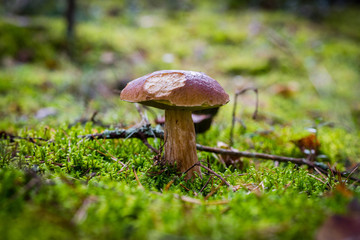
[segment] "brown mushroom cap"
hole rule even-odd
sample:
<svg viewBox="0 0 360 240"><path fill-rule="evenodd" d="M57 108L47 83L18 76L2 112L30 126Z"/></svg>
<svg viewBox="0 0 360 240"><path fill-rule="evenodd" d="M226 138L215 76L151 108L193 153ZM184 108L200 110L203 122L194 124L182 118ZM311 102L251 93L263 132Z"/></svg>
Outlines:
<svg viewBox="0 0 360 240"><path fill-rule="evenodd" d="M161 71L157 71L134 80L128 83L126 87L122 91L120 97L123 100L131 102L138 102L147 105L163 109L182 109L192 111L216 107L226 104L229 100L229 97L217 81L201 72L178 70L163 70Z"/></svg>

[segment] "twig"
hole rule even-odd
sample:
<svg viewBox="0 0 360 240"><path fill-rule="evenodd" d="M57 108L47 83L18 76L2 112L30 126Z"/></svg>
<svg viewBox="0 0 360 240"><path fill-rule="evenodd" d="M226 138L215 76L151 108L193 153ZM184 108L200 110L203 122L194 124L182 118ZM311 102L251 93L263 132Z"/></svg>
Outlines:
<svg viewBox="0 0 360 240"><path fill-rule="evenodd" d="M234 96L234 102L232 114L232 119L230 131L230 141L229 146L231 147L233 144L233 135L234 127L236 119L236 114L237 100L238 96L243 94L249 90L251 90L255 92L256 96L256 103L255 110L252 117L254 119L256 119L257 114L258 110L258 89L256 88L251 87L249 88L245 88L240 91L237 91Z"/></svg>
<svg viewBox="0 0 360 240"><path fill-rule="evenodd" d="M103 145L104 144L98 143L100 142L96 139L95 139L96 141L108 155L109 156L114 160L119 162L122 166L125 166L125 164L113 155L106 150ZM101 153L103 153L97 150L95 150ZM104 155L106 155L105 153Z"/></svg>
<svg viewBox="0 0 360 240"><path fill-rule="evenodd" d="M347 177L346 180L347 181L352 174L359 168L360 164L359 162L356 166L350 173Z"/></svg>
<svg viewBox="0 0 360 240"><path fill-rule="evenodd" d="M124 165L126 166L124 166L117 172L118 174L128 169L129 162Z"/></svg>
<svg viewBox="0 0 360 240"><path fill-rule="evenodd" d="M231 187L231 185L220 175L215 172L209 168L203 165L199 162L198 162L194 164L190 167L190 168L186 170L183 174L185 174L193 168L193 167L198 166L202 167L203 168L209 172L210 173L211 173L216 176L221 180L229 187Z"/></svg>
<svg viewBox="0 0 360 240"><path fill-rule="evenodd" d="M142 134L140 134L140 138L141 140L144 144L145 145L153 152L156 154L160 154L160 150L158 150L151 145L148 141L146 137L147 136L145 136Z"/></svg>
<svg viewBox="0 0 360 240"><path fill-rule="evenodd" d="M165 192L168 191L171 186L174 182L174 179L173 179L168 183L167 183L163 191Z"/></svg>
<svg viewBox="0 0 360 240"><path fill-rule="evenodd" d="M209 168L199 163L197 163L197 165L203 168L209 172L216 176L220 179L229 187L231 187L231 185L220 175L215 172Z"/></svg>
<svg viewBox="0 0 360 240"><path fill-rule="evenodd" d="M190 191L190 189L185 186L184 185L180 183L180 187L181 186L188 191Z"/></svg>
<svg viewBox="0 0 360 240"><path fill-rule="evenodd" d="M200 193L205 189L210 182L210 181L212 178L211 174L208 180L205 184L201 189L199 192Z"/></svg>
<svg viewBox="0 0 360 240"><path fill-rule="evenodd" d="M87 148L88 148L97 152L104 156L110 157L111 159L119 163L120 163L124 168L125 164L119 160L115 157L111 155L101 152L101 151L88 146Z"/></svg>
<svg viewBox="0 0 360 240"><path fill-rule="evenodd" d="M322 163L318 162L311 162L303 158L297 158L281 156L274 155L261 153L241 151L235 150L230 150L205 146L197 144L196 148L200 151L204 151L219 154L225 154L233 156L250 158L254 158L270 160L282 162L289 162L300 165L306 165L310 167L319 169L322 173L327 174L330 169L333 175L339 173L343 176L356 182L360 182L360 179L350 176L354 173L349 174L346 172L340 172ZM144 137L147 138L152 138L156 137L164 139L164 133L162 129L158 128L152 128L148 125L139 128L121 129L117 129L112 131L106 130L102 133L79 136L79 138L84 138L89 140L100 139L119 139L136 138L140 139ZM39 140L53 142L52 140L40 139Z"/></svg>
<svg viewBox="0 0 360 240"><path fill-rule="evenodd" d="M0 131L0 139L8 139L11 141L9 142L14 142L15 139L26 140L32 143L39 145L42 145L34 140L47 141L49 140L39 137L24 137L16 136L4 131Z"/></svg>
<svg viewBox="0 0 360 240"><path fill-rule="evenodd" d="M254 158L270 160L282 162L290 162L299 165L306 165L312 168L316 168L315 167L325 174L327 174L329 169L333 173L339 172L331 168L331 167L319 162L311 162L304 158L297 158L281 156L261 153L241 151L235 150L230 150L205 146L197 144L197 150L202 151L210 152L218 154L225 154L233 156L250 158ZM149 126L144 126L140 128L132 128L127 130L119 129L112 131L107 130L103 133L80 136L78 137L86 138L91 140L97 138L113 139L124 138L137 138L141 139L141 137L152 138L155 136L159 138L164 138L164 133L162 129L156 128L152 128ZM340 172L341 176L346 177L354 181L360 182L360 180L354 177L349 176L347 172Z"/></svg>
<svg viewBox="0 0 360 240"><path fill-rule="evenodd" d="M135 168L133 168L133 173L134 171L135 178L140 188L144 189L144 188L139 179L136 172Z"/></svg>
<svg viewBox="0 0 360 240"><path fill-rule="evenodd" d="M198 199L192 198L187 196L183 196L176 194L172 194L175 198L179 199L184 202L200 205L222 205L227 204L231 201L227 200L223 200L207 201L202 201ZM159 196L164 196L161 193L152 191L151 193L152 193Z"/></svg>
<svg viewBox="0 0 360 240"><path fill-rule="evenodd" d="M231 185L220 175L215 172L209 168L203 165L199 162L198 162L194 164L183 173L184 176L188 171L189 171L196 166L199 166L203 168L209 172L210 173L211 173L216 176L220 179L229 187L231 187Z"/></svg>
<svg viewBox="0 0 360 240"><path fill-rule="evenodd" d="M308 174L309 176L319 181L325 185L326 185L328 184L319 178L309 173Z"/></svg>
<svg viewBox="0 0 360 240"><path fill-rule="evenodd" d="M71 221L72 223L77 224L82 222L86 219L87 215L87 211L91 204L97 201L97 197L95 196L88 196L83 202L81 206L76 212Z"/></svg>
<svg viewBox="0 0 360 240"><path fill-rule="evenodd" d="M89 122L94 123L92 124L96 125L107 128L108 127L110 127L110 125L105 124L101 121L100 120L96 120L95 118L98 114L99 113L98 111L94 111L90 118L81 117L81 118L70 124L69 123L69 127L72 127L79 123L82 125L84 125Z"/></svg>
<svg viewBox="0 0 360 240"><path fill-rule="evenodd" d="M218 187L214 189L208 194L207 195L205 198L205 200L207 200L214 194L219 190L223 183L224 182L221 182Z"/></svg>
<svg viewBox="0 0 360 240"><path fill-rule="evenodd" d="M143 111L140 106L140 104L136 103L135 102L135 106L138 112L142 119L143 124L148 125L150 124L148 119L146 115Z"/></svg>
<svg viewBox="0 0 360 240"><path fill-rule="evenodd" d="M92 134L79 136L79 138L85 138L90 140L99 139L109 139L132 138L136 138L140 139L144 137L147 138L154 138L156 137L164 139L164 133L162 129L158 128L152 128L148 125L145 125L139 128L121 129L117 129L110 131L111 130L106 130L102 133L96 134Z"/></svg>
<svg viewBox="0 0 360 240"><path fill-rule="evenodd" d="M296 164L306 165L308 164L312 166L312 167L316 166L316 163L310 162L305 159L301 158L296 158L281 156L268 154L252 152L240 151L234 150L230 150L219 148L210 147L197 144L197 150L202 151L210 152L220 154L224 154L232 156L241 157L254 158L258 158L270 160L274 160L282 162L292 162Z"/></svg>

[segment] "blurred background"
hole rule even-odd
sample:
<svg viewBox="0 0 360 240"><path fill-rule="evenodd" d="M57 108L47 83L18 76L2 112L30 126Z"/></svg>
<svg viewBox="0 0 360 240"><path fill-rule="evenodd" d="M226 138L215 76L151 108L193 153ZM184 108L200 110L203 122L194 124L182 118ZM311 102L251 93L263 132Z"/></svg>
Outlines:
<svg viewBox="0 0 360 240"><path fill-rule="evenodd" d="M233 98L235 91L248 87L259 88L260 98L259 120L265 129L278 124L300 124L308 126L321 123L338 126L346 131L355 131L358 136L360 117L359 93L360 89L360 31L359 2L354 0L296 0L292 1L276 0L220 1L198 0L155 0L151 1L137 0L69 0L65 1L47 0L1 0L0 17L0 128L15 131L18 127L33 126L39 123L55 125L63 123L71 123L95 115L107 125L133 125L136 114L134 106L119 101L119 93L128 81L157 70L166 69L180 69L202 71L219 81ZM250 94L241 98L239 108L243 117L251 116L254 105L254 97ZM218 121L229 121L230 113L225 113ZM231 105L224 109L230 112Z"/></svg>

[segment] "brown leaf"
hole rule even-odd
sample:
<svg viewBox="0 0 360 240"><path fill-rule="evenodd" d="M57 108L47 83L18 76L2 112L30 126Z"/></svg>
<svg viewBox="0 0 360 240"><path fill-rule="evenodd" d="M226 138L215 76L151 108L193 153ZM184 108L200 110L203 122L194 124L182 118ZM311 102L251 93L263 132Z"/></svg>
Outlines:
<svg viewBox="0 0 360 240"><path fill-rule="evenodd" d="M358 199L354 198L348 205L348 211L346 215L334 215L329 217L320 228L318 231L316 239L319 240L360 240L360 204Z"/></svg>
<svg viewBox="0 0 360 240"><path fill-rule="evenodd" d="M322 226L318 232L316 240L346 240L344 239L360 240L360 218L356 217L351 217L336 215L329 217Z"/></svg>
<svg viewBox="0 0 360 240"><path fill-rule="evenodd" d="M354 193L349 189L344 185L346 184L337 184L335 188L335 193L337 193L347 198L352 198Z"/></svg>
<svg viewBox="0 0 360 240"><path fill-rule="evenodd" d="M274 94L279 95L283 97L288 98L293 97L299 90L299 84L296 82L290 82L286 84L277 84L272 86L271 90Z"/></svg>
<svg viewBox="0 0 360 240"><path fill-rule="evenodd" d="M311 134L309 135L304 137L300 139L293 141L295 144L304 154L309 155L317 155L318 151L319 153L320 143L317 138L316 134Z"/></svg>

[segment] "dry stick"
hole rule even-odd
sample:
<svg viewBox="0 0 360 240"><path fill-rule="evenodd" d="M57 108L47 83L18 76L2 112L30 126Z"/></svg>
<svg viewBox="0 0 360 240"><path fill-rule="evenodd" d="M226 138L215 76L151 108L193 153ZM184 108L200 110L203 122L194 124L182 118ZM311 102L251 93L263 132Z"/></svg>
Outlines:
<svg viewBox="0 0 360 240"><path fill-rule="evenodd" d="M24 137L16 136L4 131L0 131L0 139L9 139L12 143L15 139L26 140L37 145L41 146L42 145L34 140L47 141L49 140L39 137Z"/></svg>
<svg viewBox="0 0 360 240"><path fill-rule="evenodd" d="M205 184L201 189L199 192L200 193L206 188L212 178L212 176L210 176L208 180Z"/></svg>
<svg viewBox="0 0 360 240"><path fill-rule="evenodd" d="M346 180L347 181L352 174L360 167L360 163L359 162L356 166L350 173L347 177Z"/></svg>
<svg viewBox="0 0 360 240"><path fill-rule="evenodd" d="M231 185L220 175L215 172L209 168L203 165L199 162L198 162L194 164L188 169L183 173L184 175L194 167L197 166L199 166L203 168L209 172L216 176L221 180L229 187L231 187Z"/></svg>
<svg viewBox="0 0 360 240"><path fill-rule="evenodd" d="M329 185L328 184L319 178L309 173L308 174L309 176L319 181L325 185Z"/></svg>
<svg viewBox="0 0 360 240"><path fill-rule="evenodd" d="M148 141L146 137L144 135L140 134L140 138L141 140L144 144L145 145L153 152L156 154L160 154L160 150L158 150L151 145Z"/></svg>
<svg viewBox="0 0 360 240"><path fill-rule="evenodd" d="M144 189L144 188L139 179L136 172L135 168L133 168L133 173L134 171L135 178L140 188Z"/></svg>
<svg viewBox="0 0 360 240"><path fill-rule="evenodd" d="M317 168L315 166L314 170L318 173L319 173L320 176L326 181L327 185L329 188L330 190L332 187L330 183L327 179L326 175Z"/></svg>
<svg viewBox="0 0 360 240"><path fill-rule="evenodd" d="M128 167L129 163L126 163L125 166L124 166L117 172L118 174L128 169Z"/></svg>
<svg viewBox="0 0 360 240"><path fill-rule="evenodd" d="M340 172L331 168L332 167L327 167L323 164L318 162L312 162L303 158L296 158L280 156L268 154L260 153L256 153L241 151L235 151L218 148L214 148L197 144L197 148L199 151L203 151L215 153L220 154L225 154L233 156L242 157L253 158L257 158L276 161L283 162L289 162L300 165L306 165L312 168L316 168L320 170L322 172L326 174L327 174L327 170L329 170L334 173L338 173L342 175L340 176L347 177L354 181L360 181L359 179L350 176L345 172Z"/></svg>
<svg viewBox="0 0 360 240"><path fill-rule="evenodd" d="M219 190L223 183L224 182L221 182L218 187L210 191L210 193L208 193L206 197L203 199L207 200Z"/></svg>
<svg viewBox="0 0 360 240"><path fill-rule="evenodd" d="M227 204L231 201L227 200L223 200L207 201L209 200L204 201L197 199L186 196L182 196L177 194L172 194L175 198L180 200L184 202L200 205L222 205ZM151 191L151 193L159 196L163 196L163 194L158 192Z"/></svg>
<svg viewBox="0 0 360 240"><path fill-rule="evenodd" d="M150 124L148 119L146 115L146 113L145 115L142 109L141 110L140 104L136 103L135 102L135 106L138 112L141 117L143 122L144 122L144 124L148 125Z"/></svg>
<svg viewBox="0 0 360 240"><path fill-rule="evenodd" d="M199 163L197 163L197 165L203 168L209 172L216 176L220 179L229 187L231 187L231 185L220 175L215 172L209 168Z"/></svg>
<svg viewBox="0 0 360 240"><path fill-rule="evenodd" d="M95 196L90 196L85 199L80 207L76 212L71 221L73 223L79 223L84 221L87 215L88 208L89 208L91 204L97 201L97 197Z"/></svg>
<svg viewBox="0 0 360 240"><path fill-rule="evenodd" d="M297 158L281 156L268 154L251 152L241 151L235 151L218 148L209 147L197 144L197 150L202 151L210 152L218 154L227 154L233 156L251 158L255 158L264 159L282 162L289 162L300 165L306 165L312 168L317 168L325 174L327 174L329 169L333 173L338 172L330 167L332 166L327 166L321 163L317 162L311 162L303 158ZM126 130L122 129L111 131L108 130L103 133L80 136L78 137L86 138L90 140L101 138L109 139L130 138L137 138L141 139L141 137L151 138L156 137L164 139L164 133L162 130L155 128L151 128L151 130L149 126L144 126L140 128L134 128ZM354 181L360 182L360 180L351 176L348 178ZM344 177L348 177L348 174L345 172L339 172Z"/></svg>
<svg viewBox="0 0 360 240"><path fill-rule="evenodd" d="M234 127L236 119L236 114L237 100L238 96L243 94L249 90L251 90L255 92L256 96L256 103L255 110L252 117L254 119L256 118L258 110L258 90L257 88L249 87L251 88L246 88L236 92L234 96L234 102L232 116L232 121L230 131L230 141L229 146L231 147L233 144L233 135Z"/></svg>
<svg viewBox="0 0 360 240"><path fill-rule="evenodd" d="M313 163L302 158L297 158L281 156L274 155L262 153L251 152L232 150L230 150L219 148L210 147L197 144L197 148L199 151L203 151L220 154L224 154L232 156L241 157L254 158L258 158L270 160L274 160L282 162L291 162L296 164L307 165L314 167L317 165Z"/></svg>
<svg viewBox="0 0 360 240"><path fill-rule="evenodd" d="M184 185L180 183L180 187L181 186L188 191L190 191L190 189L185 186Z"/></svg>
<svg viewBox="0 0 360 240"><path fill-rule="evenodd" d="M115 156L110 153L104 148L103 144L101 144L96 138L95 140L102 148L108 155L109 156L115 161L117 161L123 166L125 166L125 164L121 161L115 157ZM101 152L95 149L92 149L97 151L101 153L103 152ZM105 156L107 155L103 153L104 154ZM104 138L103 140L105 140Z"/></svg>
<svg viewBox="0 0 360 240"><path fill-rule="evenodd" d="M126 166L126 165L115 157L109 154L104 153L99 150L93 148L88 146L87 148L88 148L97 152L104 156L110 157L111 159L121 164L123 167Z"/></svg>

